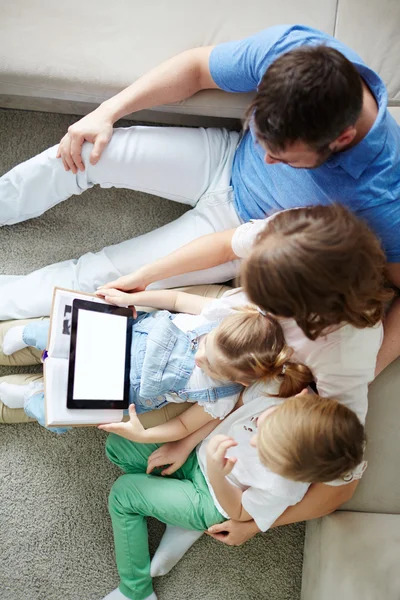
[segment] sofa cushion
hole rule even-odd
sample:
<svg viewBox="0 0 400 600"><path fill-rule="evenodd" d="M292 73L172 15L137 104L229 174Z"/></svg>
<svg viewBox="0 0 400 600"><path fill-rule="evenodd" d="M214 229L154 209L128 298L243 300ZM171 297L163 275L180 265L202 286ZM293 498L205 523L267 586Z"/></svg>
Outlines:
<svg viewBox="0 0 400 600"><path fill-rule="evenodd" d="M305 0L300 3L295 0L269 1L249 0L244 7L242 0L205 0L199 4L183 0L143 2L116 0L112 3L72 0L66 4L55 3L50 0L20 0L14 3L8 2L3 6L0 27L0 106L64 112L85 113L132 82L159 63L188 48L210 45L247 36L269 26L281 23L300 23L321 29L351 46L381 75L389 88L389 104L400 106L400 73L397 66L400 44L397 27L400 17L400 3L395 0L372 0L366 3L361 0ZM206 90L180 103L155 108L155 112L143 111L135 114L135 119L171 121L165 114L176 114L175 122L185 124L180 115L196 115L237 119L242 117L251 96L247 94L229 94L216 90Z"/></svg>
<svg viewBox="0 0 400 600"><path fill-rule="evenodd" d="M330 34L334 34L336 0L304 0L300 3L295 0L270 1L248 0L245 4L240 0L204 0L200 2L188 2L184 0L141 2L129 0L116 0L110 3L93 0L71 0L67 4L50 0L20 0L2 4L0 26L0 95L62 100L98 104L128 85L157 64L186 49L214 44L247 36L271 25L288 22L298 22L318 28ZM161 109L182 113L241 117L248 100L242 95L235 96L215 90L203 92L180 104Z"/></svg>
<svg viewBox="0 0 400 600"><path fill-rule="evenodd" d="M398 600L400 592L400 572L398 566L400 551L400 515L381 515L368 513L338 512L332 515L307 523L303 567L301 600Z"/></svg>
<svg viewBox="0 0 400 600"><path fill-rule="evenodd" d="M400 106L400 71L399 67L400 45L400 2L396 0L374 0L366 2L365 0L339 0L335 32L335 37L351 47L363 58L365 62L381 76L388 88L389 104Z"/></svg>

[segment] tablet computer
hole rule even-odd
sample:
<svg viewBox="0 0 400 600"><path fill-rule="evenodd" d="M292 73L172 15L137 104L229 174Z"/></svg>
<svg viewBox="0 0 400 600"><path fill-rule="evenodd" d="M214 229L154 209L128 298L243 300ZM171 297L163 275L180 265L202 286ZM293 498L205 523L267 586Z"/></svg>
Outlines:
<svg viewBox="0 0 400 600"><path fill-rule="evenodd" d="M73 299L72 310L67 397L67 409L127 409L129 405L130 365L130 357L132 334L131 322L133 318L132 309L78 299Z"/></svg>

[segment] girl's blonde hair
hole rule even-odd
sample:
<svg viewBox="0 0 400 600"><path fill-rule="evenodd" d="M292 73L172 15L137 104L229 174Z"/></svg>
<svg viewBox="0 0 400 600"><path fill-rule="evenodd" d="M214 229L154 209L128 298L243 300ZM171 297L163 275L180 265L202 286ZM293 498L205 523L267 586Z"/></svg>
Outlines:
<svg viewBox="0 0 400 600"><path fill-rule="evenodd" d="M344 478L362 461L365 444L365 434L363 426L354 412L334 399L322 398L314 394L306 394L287 399L261 422L257 435L257 448L261 462L272 471L292 480L312 483L333 481L338 478Z"/></svg>
<svg viewBox="0 0 400 600"><path fill-rule="evenodd" d="M215 331L215 341L222 359L218 369L221 375L233 381L239 381L247 386L259 380L268 379L276 379L280 384L278 395L282 397L288 397L299 393L313 378L311 371L304 365L291 361L293 350L286 344L282 328L277 319L271 315L261 313L256 307L246 306L236 309L235 313L225 318Z"/></svg>

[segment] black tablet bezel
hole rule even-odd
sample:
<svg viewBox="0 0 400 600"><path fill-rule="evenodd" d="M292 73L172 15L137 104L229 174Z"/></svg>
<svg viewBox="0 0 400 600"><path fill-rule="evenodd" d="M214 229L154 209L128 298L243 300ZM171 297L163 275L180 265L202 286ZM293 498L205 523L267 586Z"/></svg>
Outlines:
<svg viewBox="0 0 400 600"><path fill-rule="evenodd" d="M130 355L132 335L132 328L127 326L127 336L125 362L124 396L122 400L97 400L79 399L73 398L75 371L76 345L77 337L78 314L79 310L86 310L129 317L127 323L129 326L129 319L133 319L133 314L131 309L86 300L74 299L72 303L72 311L69 364L68 374L67 405L67 409L127 409L129 405L130 365Z"/></svg>

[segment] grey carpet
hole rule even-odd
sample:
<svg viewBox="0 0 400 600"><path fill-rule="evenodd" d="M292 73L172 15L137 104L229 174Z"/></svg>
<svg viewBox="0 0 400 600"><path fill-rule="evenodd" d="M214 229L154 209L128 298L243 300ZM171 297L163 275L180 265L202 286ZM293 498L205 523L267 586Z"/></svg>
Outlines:
<svg viewBox="0 0 400 600"><path fill-rule="evenodd" d="M58 437L33 424L0 427L0 600L99 600L119 583L114 561L112 534L107 508L108 491L120 472L104 458L104 435L95 429L80 429ZM143 194L124 190L95 188L52 209L40 218L0 230L1 273L22 274L50 263L74 257L145 232L176 218L186 210L183 206ZM155 581L155 588L161 600L298 600L300 593L304 527L300 524L279 529L260 535L241 547L231 548L203 536L170 574ZM0 166L1 173L58 141L74 118L68 116L0 110L1 151ZM153 551L162 532L162 525L150 519L150 546ZM0 375L18 371L0 367Z"/></svg>

